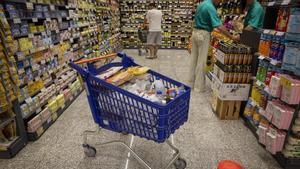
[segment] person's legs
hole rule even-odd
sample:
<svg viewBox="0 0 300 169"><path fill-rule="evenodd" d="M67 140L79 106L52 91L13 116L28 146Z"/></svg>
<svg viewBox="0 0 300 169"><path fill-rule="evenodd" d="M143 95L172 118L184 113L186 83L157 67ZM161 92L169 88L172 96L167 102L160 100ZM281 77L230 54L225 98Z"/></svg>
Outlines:
<svg viewBox="0 0 300 169"><path fill-rule="evenodd" d="M197 72L195 79L194 89L200 92L204 92L205 90L205 70L207 59L208 52L210 41L210 36L209 32L203 31L201 31L201 37L203 37L203 40L198 50L199 50L199 55L196 70L196 74Z"/></svg>
<svg viewBox="0 0 300 169"><path fill-rule="evenodd" d="M154 49L155 47L154 52L154 57L157 58L157 56L158 50L162 42L162 37L161 32L156 32L156 34L155 38L156 36L155 41L155 45Z"/></svg>
<svg viewBox="0 0 300 169"><path fill-rule="evenodd" d="M195 79L195 77L197 74L196 69L199 53L199 44L198 31L196 30L194 30L192 34L192 45L191 56L191 60L189 68L189 84L193 90L194 87Z"/></svg>
<svg viewBox="0 0 300 169"><path fill-rule="evenodd" d="M150 59L154 57L154 51L155 37L155 33L153 32L149 32L147 38L147 46L149 50L149 56L145 57L149 59Z"/></svg>

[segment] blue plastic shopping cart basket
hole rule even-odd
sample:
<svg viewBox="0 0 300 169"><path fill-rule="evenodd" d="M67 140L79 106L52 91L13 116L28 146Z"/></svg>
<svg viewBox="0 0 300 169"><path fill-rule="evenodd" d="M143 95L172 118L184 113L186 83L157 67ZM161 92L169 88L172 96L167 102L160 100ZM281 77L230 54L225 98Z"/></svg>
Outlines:
<svg viewBox="0 0 300 169"><path fill-rule="evenodd" d="M70 63L71 67L77 70L84 80L89 103L94 120L101 127L116 132L123 133L127 133L154 141L160 143L166 141L169 137L173 133L188 120L189 105L190 99L190 88L183 84L151 70L147 73L151 74L151 78L159 77L163 82L165 86L171 88L184 86L185 92L174 99L165 105L152 102L96 77L100 73L112 67L121 66L125 68L133 66L138 66L133 60L132 58L123 53L116 54L123 59L121 62L117 62L109 63L99 68L95 68L92 63L89 63L86 69L74 63Z"/></svg>

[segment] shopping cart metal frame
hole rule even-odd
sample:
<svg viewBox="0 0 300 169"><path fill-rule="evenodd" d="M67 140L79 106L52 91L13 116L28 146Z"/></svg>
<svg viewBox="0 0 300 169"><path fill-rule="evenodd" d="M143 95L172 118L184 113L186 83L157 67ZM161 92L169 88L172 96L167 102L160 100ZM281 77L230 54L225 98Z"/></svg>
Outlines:
<svg viewBox="0 0 300 169"><path fill-rule="evenodd" d="M135 135L129 134L130 138L131 137L129 146L124 142L119 140L115 140L103 143L98 143L94 145L96 146L91 146L88 141L88 137L92 135L97 136L102 129L101 129L99 125L98 130L94 131L84 131L83 136L83 145L84 152L87 157L95 157L97 151L95 147L100 147L117 145L121 146L125 148L129 151L125 167L127 169L128 165L129 159L132 155L144 168L148 169L152 169L149 164L142 159L132 148L134 140ZM82 60L74 63L71 61L70 66L75 69L76 69L83 78L84 81L90 74L89 72L97 72L98 70L93 66L93 62L105 59L109 59L116 56L118 54L113 54L91 59ZM162 143L166 143L173 151L173 157L164 168L167 169L174 165L178 169L185 169L187 165L186 161L180 157L181 154L178 148L174 145L173 140L173 134L171 133L169 138L161 141L157 140L155 141ZM122 57L122 61L123 65L129 64L130 65L136 65L131 58L128 57L124 54L119 53L118 56ZM85 82L86 91L88 96L89 103L92 104L91 101L89 88L87 83ZM87 70L77 65L79 64L83 64L87 62ZM93 113L94 120L97 124L96 118ZM128 134L123 132L122 135L128 136ZM188 90L189 94L190 94L190 89Z"/></svg>

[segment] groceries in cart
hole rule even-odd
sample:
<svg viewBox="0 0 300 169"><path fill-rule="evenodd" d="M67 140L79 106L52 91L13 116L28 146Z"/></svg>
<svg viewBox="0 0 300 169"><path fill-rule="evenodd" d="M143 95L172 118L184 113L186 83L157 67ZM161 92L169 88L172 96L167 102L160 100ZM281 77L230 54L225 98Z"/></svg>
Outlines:
<svg viewBox="0 0 300 169"><path fill-rule="evenodd" d="M169 103L172 100L185 92L184 86L169 88L164 85L162 80L158 77L153 77L151 74L147 73L150 69L146 67L138 66L126 68L126 69L120 66L116 67L113 67L105 71L100 73L97 77L110 83L120 87L125 90L156 103L165 104Z"/></svg>

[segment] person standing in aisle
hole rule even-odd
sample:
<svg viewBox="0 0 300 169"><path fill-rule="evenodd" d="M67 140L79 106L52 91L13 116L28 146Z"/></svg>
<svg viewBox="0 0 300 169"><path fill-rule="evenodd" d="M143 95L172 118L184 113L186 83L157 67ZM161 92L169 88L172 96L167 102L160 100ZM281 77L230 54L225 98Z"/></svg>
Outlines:
<svg viewBox="0 0 300 169"><path fill-rule="evenodd" d="M161 10L158 10L155 3L150 3L149 6L151 10L148 11L146 15L144 23L146 25L148 22L149 30L147 38L147 44L149 48L150 52L150 56L146 57L149 59L157 58L157 53L160 46L162 42L162 35L161 31L162 31L161 27L162 21L162 17L163 15Z"/></svg>
<svg viewBox="0 0 300 169"><path fill-rule="evenodd" d="M260 3L255 0L247 0L247 7L248 9L247 14L244 21L244 26L245 30L252 30L256 31L260 29L262 29L263 25L264 17L264 10Z"/></svg>
<svg viewBox="0 0 300 169"><path fill-rule="evenodd" d="M217 14L216 6L218 6L221 2L221 0L206 0L197 6L195 17L195 26L192 35L192 44L191 57L192 55L190 70L190 74L189 82L191 86L195 91L200 92L204 92L205 88L205 67L207 59L208 52L210 40L210 33L216 28L221 32L231 39L238 41L240 36L235 36L231 35L223 25L220 19Z"/></svg>

